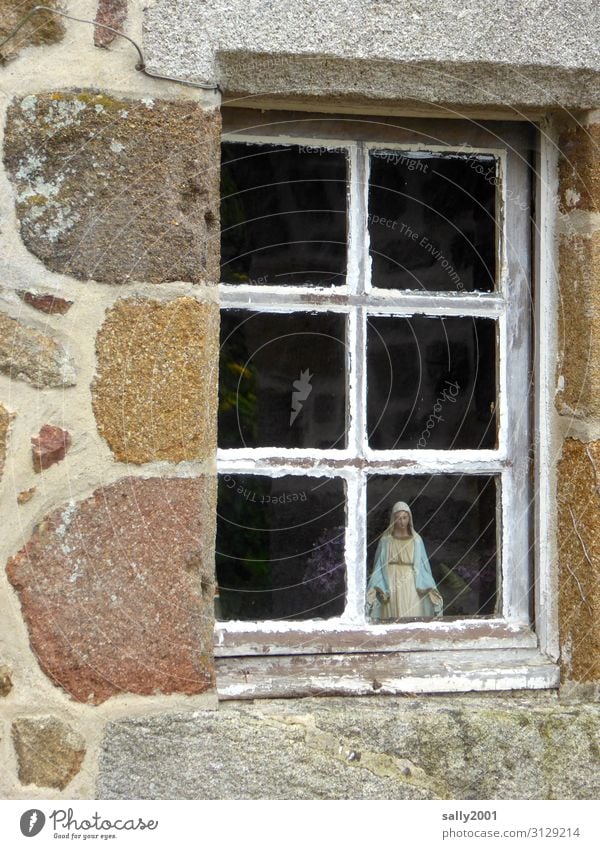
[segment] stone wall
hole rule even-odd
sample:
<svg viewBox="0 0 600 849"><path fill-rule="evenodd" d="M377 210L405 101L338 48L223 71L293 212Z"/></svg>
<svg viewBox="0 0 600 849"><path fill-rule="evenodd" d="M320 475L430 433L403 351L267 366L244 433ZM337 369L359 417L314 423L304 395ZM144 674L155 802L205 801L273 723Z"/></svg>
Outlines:
<svg viewBox="0 0 600 849"><path fill-rule="evenodd" d="M564 444L559 465L557 517L560 573L560 599L559 607L563 680L588 685L587 689L594 693L600 680L600 476L600 300L600 114L591 111L579 120L565 119L560 137L559 198L559 285L558 321L559 341L556 402Z"/></svg>
<svg viewBox="0 0 600 849"><path fill-rule="evenodd" d="M599 510L600 364L596 316L599 278L600 117L562 118L559 198L554 209L560 240L560 282L558 394L552 420L559 460L557 497L560 632L564 693L406 698L267 700L255 705L217 704L212 646L213 628L219 243L219 97L214 92L150 78L136 71L133 45L92 26L46 18L43 28L27 27L3 53L0 278L0 559L0 796L6 798L263 798L281 795L281 774L293 798L596 798L599 790L598 709L592 702L600 684ZM142 4L100 0L95 19L142 39ZM148 12L148 44L156 46L166 15L163 0ZM1 3L7 31L29 5L8 1ZM310 80L295 79L294 96L323 97ZM345 72L370 58L353 43ZM67 10L79 17L89 17L91 4L73 0ZM226 52L227 34L219 30L214 41ZM243 65L246 86L252 65ZM498 106L497 92L485 108Z"/></svg>
<svg viewBox="0 0 600 849"><path fill-rule="evenodd" d="M215 709L213 648L216 406L218 344L219 194L220 113L214 95L174 84L156 82L135 70L137 55L131 43L99 39L100 28L45 15L42 28L27 25L5 53L2 105L2 277L0 281L0 471L2 581L0 585L0 797L95 797L100 742L106 722L161 710ZM126 4L99 2L98 22L114 26L123 21ZM35 4L6 3L2 9L7 29ZM130 4L127 29L141 41L141 7ZM69 3L69 13L88 18L90 3Z"/></svg>

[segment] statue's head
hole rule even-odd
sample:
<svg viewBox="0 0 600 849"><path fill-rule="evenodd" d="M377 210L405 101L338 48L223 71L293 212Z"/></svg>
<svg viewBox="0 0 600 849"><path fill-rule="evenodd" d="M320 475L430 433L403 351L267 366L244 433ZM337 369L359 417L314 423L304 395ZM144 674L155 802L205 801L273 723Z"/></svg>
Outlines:
<svg viewBox="0 0 600 849"><path fill-rule="evenodd" d="M408 532L410 535L414 535L414 530L412 518L412 513L409 505L405 502L400 501L395 503L392 509L391 513L389 529L390 534L395 529L404 533Z"/></svg>

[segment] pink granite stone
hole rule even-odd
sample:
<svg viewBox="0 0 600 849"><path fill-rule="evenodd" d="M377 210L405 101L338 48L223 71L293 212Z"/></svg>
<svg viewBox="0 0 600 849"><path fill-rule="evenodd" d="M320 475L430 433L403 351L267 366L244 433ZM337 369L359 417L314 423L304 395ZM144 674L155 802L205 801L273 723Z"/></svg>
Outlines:
<svg viewBox="0 0 600 849"><path fill-rule="evenodd" d="M55 314L64 315L72 306L74 302L56 296L51 294L40 294L24 291L20 291L17 293L23 301L37 310L49 314Z"/></svg>
<svg viewBox="0 0 600 849"><path fill-rule="evenodd" d="M64 457L71 444L71 438L69 432L59 427L46 424L41 429L38 436L31 438L32 448L32 459L35 472L39 473L65 458Z"/></svg>
<svg viewBox="0 0 600 849"><path fill-rule="evenodd" d="M95 23L108 26L117 30L122 31L124 23L127 17L127 0L99 0L96 14ZM106 48L117 38L117 34L108 29L103 26L96 26L94 32L94 43L96 47Z"/></svg>
<svg viewBox="0 0 600 849"><path fill-rule="evenodd" d="M8 577L19 596L32 647L44 672L77 700L97 704L117 694L200 693L214 686L213 650L214 542L215 486L212 476L194 479L127 478L95 491L92 496L76 504L72 502L46 516L36 528L28 544L7 564Z"/></svg>

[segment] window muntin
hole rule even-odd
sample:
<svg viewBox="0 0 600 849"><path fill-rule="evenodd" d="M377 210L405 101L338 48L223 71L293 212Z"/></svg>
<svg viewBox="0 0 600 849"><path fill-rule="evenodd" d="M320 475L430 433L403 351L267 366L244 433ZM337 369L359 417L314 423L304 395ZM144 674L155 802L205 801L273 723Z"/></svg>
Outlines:
<svg viewBox="0 0 600 849"><path fill-rule="evenodd" d="M488 556L480 583L489 584L493 572L493 591L478 586L478 595L489 593L479 615L490 616L491 597L495 606L490 626L497 635L505 623L512 623L505 635L517 640L528 631L528 470L522 452L527 453L528 405L528 215L527 195L522 192L528 181L527 165L518 146L525 147L522 136L508 143L493 131L487 134L486 145L466 149L464 141L437 145L414 144L332 139L293 139L294 144L320 150L346 151L349 164L347 278L342 289L327 285L316 288L287 287L277 292L269 286L221 285L224 310L253 306L265 313L304 309L312 312L333 311L345 315L348 347L348 444L346 450L290 450L280 446L263 446L253 451L220 450L219 463L221 474L318 474L346 481L346 606L344 613L331 619L294 623L292 631L316 634L310 645L319 647L319 633L349 634L365 627L364 604L368 559L369 522L367 493L372 476L391 480L390 492L403 480L427 476L484 480L495 490L497 510L484 524L487 549L496 538L498 556L491 570ZM435 293L373 286L368 236L375 223L368 178L370 164L379 148L426 162L428 152L437 162L444 157L487 165L488 180L493 161L493 201L487 199L488 211L494 204L494 261L489 260L489 226L486 268L494 267L494 286L479 285L476 295L463 286L449 293L440 286ZM489 411L484 433L494 432L492 444L460 448L434 445L375 448L367 442L367 339L369 326L381 319L417 321L435 317L460 319L495 327L488 334L488 373L494 372L493 389L479 406ZM384 648L410 650L410 633L424 625L429 633L452 632L453 622L403 623L369 628L369 643ZM218 638L225 653L236 648L235 634L245 638L267 626L272 651L277 652L278 633L285 651L293 651L287 623L268 622L228 623ZM478 625L472 610L460 624L463 636ZM466 564L465 571L483 572L472 564ZM518 195L519 203L506 203ZM248 136L244 142L258 141Z"/></svg>

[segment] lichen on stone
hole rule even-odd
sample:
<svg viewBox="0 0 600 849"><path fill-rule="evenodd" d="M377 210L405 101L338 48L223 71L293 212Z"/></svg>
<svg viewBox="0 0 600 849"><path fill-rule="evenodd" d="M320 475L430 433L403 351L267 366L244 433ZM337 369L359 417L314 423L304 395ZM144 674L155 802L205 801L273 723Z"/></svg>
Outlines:
<svg viewBox="0 0 600 849"><path fill-rule="evenodd" d="M48 333L44 333L0 312L0 371L13 379L23 380L39 388L70 386L76 384L76 372L69 354L62 344Z"/></svg>
<svg viewBox="0 0 600 849"><path fill-rule="evenodd" d="M5 137L4 162L15 189L17 215L24 244L53 271L83 279L118 284L134 280L155 283L174 281L217 283L219 275L219 165L220 119L217 112L205 112L196 101L126 100L96 91L54 92L24 96L9 107Z"/></svg>

